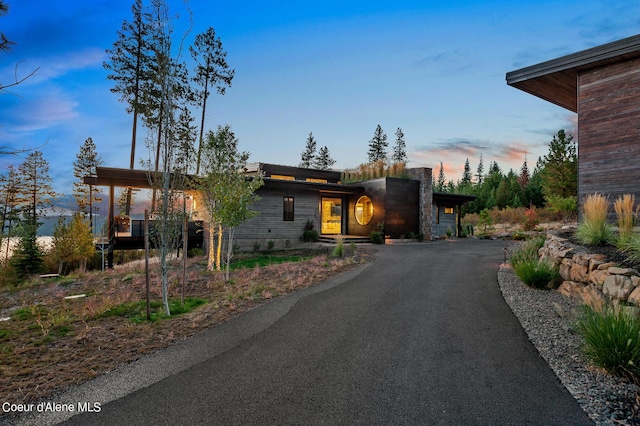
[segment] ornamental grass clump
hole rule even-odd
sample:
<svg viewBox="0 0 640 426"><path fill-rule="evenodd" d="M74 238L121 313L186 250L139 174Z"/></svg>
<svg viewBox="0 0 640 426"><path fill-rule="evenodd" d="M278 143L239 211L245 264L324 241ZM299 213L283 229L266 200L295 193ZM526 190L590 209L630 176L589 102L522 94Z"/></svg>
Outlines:
<svg viewBox="0 0 640 426"><path fill-rule="evenodd" d="M584 341L584 353L595 365L603 368L612 374L626 377L637 383L640 378L640 319L621 306L617 305L606 307L600 311L586 306L577 322L577 329Z"/></svg>
<svg viewBox="0 0 640 426"><path fill-rule="evenodd" d="M517 276L527 285L534 288L548 288L554 286L559 277L558 270L554 264L546 260L539 260L538 251L544 243L544 238L538 237L526 241L517 245L510 252L510 261Z"/></svg>
<svg viewBox="0 0 640 426"><path fill-rule="evenodd" d="M584 201L582 210L583 214L582 222L578 226L575 233L576 238L583 244L587 245L602 246L608 244L614 240L614 235L612 227L607 223L608 207L608 198L598 193L587 195Z"/></svg>
<svg viewBox="0 0 640 426"><path fill-rule="evenodd" d="M618 241L623 242L631 237L636 216L634 211L635 205L635 196L631 194L624 194L615 200L614 205L615 212L616 212L618 228Z"/></svg>

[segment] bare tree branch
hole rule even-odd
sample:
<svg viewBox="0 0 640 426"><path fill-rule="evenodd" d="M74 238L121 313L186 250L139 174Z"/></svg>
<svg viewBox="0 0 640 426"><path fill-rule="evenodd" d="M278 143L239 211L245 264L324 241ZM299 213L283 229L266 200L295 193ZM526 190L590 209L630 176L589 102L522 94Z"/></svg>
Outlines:
<svg viewBox="0 0 640 426"><path fill-rule="evenodd" d="M29 78L35 75L36 73L39 69L39 67L34 70L29 74L23 78L19 78L18 75L18 67L19 63L17 63L15 69L15 82L5 85L1 85L0 83L0 91L8 93L11 93L6 91L6 88L16 86L22 83Z"/></svg>

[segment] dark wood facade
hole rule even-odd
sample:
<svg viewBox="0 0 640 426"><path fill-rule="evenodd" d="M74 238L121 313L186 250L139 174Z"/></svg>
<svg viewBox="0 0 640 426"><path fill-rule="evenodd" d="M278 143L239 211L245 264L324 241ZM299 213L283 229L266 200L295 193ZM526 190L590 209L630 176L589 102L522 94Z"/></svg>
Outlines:
<svg viewBox="0 0 640 426"><path fill-rule="evenodd" d="M625 193L632 193L640 200L640 58L586 71L580 74L578 87L579 123L578 131L579 149L579 193L581 197L597 192L608 194L611 201Z"/></svg>
<svg viewBox="0 0 640 426"><path fill-rule="evenodd" d="M407 236L411 233L418 234L420 230L419 221L419 190L420 182L415 180L394 178L380 178L358 183L364 189L363 193L357 195L365 195L372 199L374 207L373 217L367 225L361 225L356 221L354 213L348 215L348 225L349 233L356 235L368 235L377 228L378 224L384 224L384 233L392 238L398 238L403 235ZM354 212L358 196L351 196L348 208L350 213Z"/></svg>
<svg viewBox="0 0 640 426"><path fill-rule="evenodd" d="M598 192L607 195L611 202L621 195L627 193L633 194L640 198L640 103L640 35L638 35L525 68L507 74L507 84L578 113L578 195L581 204L586 195ZM614 211L610 211L610 219L615 217Z"/></svg>

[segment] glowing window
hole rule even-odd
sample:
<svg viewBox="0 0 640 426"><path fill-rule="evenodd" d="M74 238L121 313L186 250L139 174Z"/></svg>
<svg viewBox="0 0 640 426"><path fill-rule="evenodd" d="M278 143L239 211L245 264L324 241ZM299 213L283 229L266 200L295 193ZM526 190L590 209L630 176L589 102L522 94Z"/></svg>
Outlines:
<svg viewBox="0 0 640 426"><path fill-rule="evenodd" d="M271 179L286 180L291 180L289 181L295 180L295 178L294 176L280 175L271 175L270 177Z"/></svg>
<svg viewBox="0 0 640 426"><path fill-rule="evenodd" d="M453 214L454 212L454 208L452 207L445 207L444 209L444 213L447 214Z"/></svg>
<svg viewBox="0 0 640 426"><path fill-rule="evenodd" d="M361 225L367 225L371 220L373 216L373 204L371 200L368 196L361 196L357 201L355 205L355 217L357 222Z"/></svg>

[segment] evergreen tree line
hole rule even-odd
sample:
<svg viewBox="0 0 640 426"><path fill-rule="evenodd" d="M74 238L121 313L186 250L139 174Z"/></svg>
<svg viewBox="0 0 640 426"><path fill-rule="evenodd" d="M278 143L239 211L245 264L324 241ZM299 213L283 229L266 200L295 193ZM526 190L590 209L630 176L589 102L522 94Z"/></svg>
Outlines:
<svg viewBox="0 0 640 426"><path fill-rule="evenodd" d="M361 164L360 169L369 165L377 165L381 164L384 166L399 163L407 163L405 135L400 127L395 133L396 137L390 157L387 151L388 145L387 136L380 125L377 125L372 138L368 143L368 153L367 163ZM301 154L301 159L299 167L323 170L330 170L335 161L330 155L328 148L324 145L316 154L317 142L312 133L309 133L304 150Z"/></svg>
<svg viewBox="0 0 640 426"><path fill-rule="evenodd" d="M477 198L463 208L465 213L479 213L485 209L499 209L523 207L550 207L561 212L574 212L577 207L577 157L576 144L571 134L567 134L561 129L550 141L548 154L538 159L532 172L529 168L526 158L518 172L511 169L505 173L496 161L491 161L486 172L482 155L473 174L468 157L466 160L461 179L457 181L447 180L441 162L437 177L434 177L433 186L434 192L441 192L472 195Z"/></svg>
<svg viewBox="0 0 640 426"><path fill-rule="evenodd" d="M243 172L249 154L238 151L238 142L229 126L219 126L217 131L204 134L204 121L207 98L214 87L220 95L230 86L234 73L227 64L221 42L212 27L197 36L189 51L196 64L194 75L190 76L183 60L183 37L178 45L174 45L172 19L164 0L152 0L149 8L140 0L135 0L132 8L133 20L124 22L113 48L107 51L109 59L104 65L115 84L111 91L120 94L133 118L130 168L134 167L138 117L153 137L149 145L149 159L142 162L149 169L149 180L153 188L152 211L155 215L153 236L161 267L163 303L168 314L168 261L170 252L175 251L181 243L182 225L186 219L185 199L188 191L198 191L207 201L207 212L212 234L225 232L228 236L227 266L232 254L233 229L254 214L248 206L257 199L252 193L262 184L261 175L247 180ZM14 268L17 275L25 276L42 271L42 250L36 243L38 218L56 195L52 189L47 164L40 151L33 151L17 173L10 167L0 183L2 222L0 237L19 236L21 246L10 263L5 256L3 277L7 277L8 267ZM87 253L73 254L65 236L75 234L77 241L86 234L88 243L93 245L91 225L86 223L87 206L91 207L95 188L84 184L83 177L95 175L95 168L102 162L90 137L81 149L73 169L78 181L73 187L79 209L71 222L61 221L54 234L54 250L58 250L61 257L60 270L64 270L64 262L80 261L81 268L87 262L77 258ZM195 106L201 106L202 114L199 136L189 108ZM200 185L186 176L194 172L200 176ZM125 214L129 214L131 196L127 194ZM209 267L220 269L220 261L213 265L210 258ZM82 231L77 224L84 224Z"/></svg>

